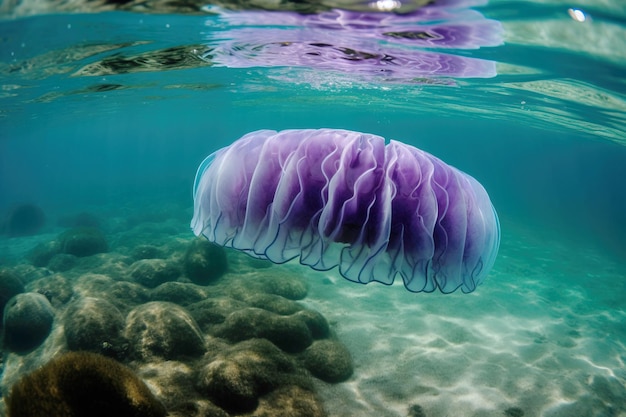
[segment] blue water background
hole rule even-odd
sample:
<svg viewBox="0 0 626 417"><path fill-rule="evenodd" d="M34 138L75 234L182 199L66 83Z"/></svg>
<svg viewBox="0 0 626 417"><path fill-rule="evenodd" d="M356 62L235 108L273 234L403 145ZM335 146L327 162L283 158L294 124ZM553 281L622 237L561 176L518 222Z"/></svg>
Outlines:
<svg viewBox="0 0 626 417"><path fill-rule="evenodd" d="M0 266L28 261L14 256L61 233L57 218L86 211L104 219L105 228L125 216L151 221L153 212L169 210L168 217L192 217L192 185L198 164L210 153L255 129L334 127L373 133L420 147L477 178L487 189L502 221L502 247L492 272L473 295L414 294L380 285L361 286L342 280L335 271L324 273L288 265L311 279L311 291L304 301L325 315L353 355L356 367L352 382L326 387L326 406L336 415L405 415L408 403L422 403L431 415L475 415L501 415L508 406L520 406L528 416L572 416L615 415L624 410L626 277L626 55L626 9L616 1L587 8L595 21L580 23L569 18L566 4L499 1L480 9L487 17L503 21L506 42L499 47L452 51L461 55L498 61L497 78L457 80L457 86L357 82L346 77L302 69L210 67L101 76L73 76L80 68L115 54L129 55L183 45L204 45L211 30L228 30L207 25L208 16L154 15L126 13L58 14L0 21L0 219L18 203L35 203L45 211L48 221L41 234L29 240L0 237L0 248L11 248L10 254L0 252ZM568 41L546 37L544 46L537 39L555 20L571 33ZM110 45L140 42L84 57L77 56L85 45ZM498 399L495 403L476 404L453 396L462 391ZM183 221L179 230L193 238ZM535 42L519 42L527 34Z"/></svg>
<svg viewBox="0 0 626 417"><path fill-rule="evenodd" d="M196 167L206 155L255 129L273 129L334 127L374 133L422 148L476 177L487 188L500 215L528 225L539 233L600 247L613 257L626 260L626 134L622 125L613 126L613 138L584 128L580 121L603 126L607 112L572 99L548 102L541 92L506 88L510 83L539 80L570 80L618 95L623 93L623 65L603 61L575 51L507 43L500 47L458 52L465 55L534 68L537 74L502 74L494 79L461 81L459 86L362 84L343 81L315 88L298 82L311 71L257 68L243 69L204 67L184 70L83 77L70 76L81 66L112 54L108 51L79 61L60 58L31 62L36 68L23 77L18 70L3 73L5 95L0 103L0 209L5 210L18 203L34 202L50 213L76 212L89 205L124 205L133 200L159 199L191 202L191 188ZM121 49L126 54L206 42L208 17L117 13L37 16L2 22L1 63L27 62L48 53L82 45L148 41ZM546 106L577 116L569 123L545 121ZM551 17L556 13L553 7L528 6L528 18ZM481 10L489 17L505 17L515 9L498 4ZM125 89L95 92L88 87L107 84L121 84ZM564 8L559 8L561 19L568 19ZM63 64L72 70L58 73Z"/></svg>

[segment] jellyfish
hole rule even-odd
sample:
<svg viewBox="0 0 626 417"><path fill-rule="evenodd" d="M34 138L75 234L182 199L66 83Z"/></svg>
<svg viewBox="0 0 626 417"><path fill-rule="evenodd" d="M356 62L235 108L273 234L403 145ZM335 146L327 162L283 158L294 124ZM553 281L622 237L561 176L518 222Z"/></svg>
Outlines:
<svg viewBox="0 0 626 417"><path fill-rule="evenodd" d="M428 153L392 139L387 145L384 138L371 134L335 129L303 129L282 131L262 130L252 132L208 156L198 167L193 190L194 210L191 227L195 235L204 237L210 241L279 264L298 258L300 263L317 270L328 270L338 267L339 274L351 281L365 284L375 281L391 286L398 274L410 292L472 292L481 284L495 261L500 241L500 227L496 212L485 189L477 180Z"/></svg>

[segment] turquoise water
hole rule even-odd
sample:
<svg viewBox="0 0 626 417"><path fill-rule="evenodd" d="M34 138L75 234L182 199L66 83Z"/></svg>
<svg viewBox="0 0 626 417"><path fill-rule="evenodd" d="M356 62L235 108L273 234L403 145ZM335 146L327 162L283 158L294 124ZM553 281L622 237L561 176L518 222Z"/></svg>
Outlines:
<svg viewBox="0 0 626 417"><path fill-rule="evenodd" d="M386 75L336 66L296 65L294 55L271 56L284 64L269 66L262 53L251 47L270 31L299 25L257 21L237 23L216 7L165 13L142 12L134 2L119 6L121 11L98 10L98 5L21 3L12 10L6 5L0 31L0 212L6 219L17 204L33 203L45 212L46 224L31 237L0 236L0 265L21 273L27 287L45 274L32 270L26 254L38 243L50 241L66 229L58 220L87 211L97 218L113 254L126 254L140 243L163 247L170 260L180 255L173 242L191 240L192 186L197 165L209 154L253 130L327 127L369 132L417 146L477 178L488 191L502 223L501 249L493 271L472 295L409 294L399 287L361 286L343 281L336 271L316 272L289 263L286 270L306 277L311 289L302 304L322 313L354 359L354 374L345 382L316 386L329 416L397 416L621 416L626 414L626 89L626 8L622 2L495 1L474 5L469 25L493 21L487 47L438 46L427 50L477 60L498 73L476 77L452 76L439 72ZM24 358L5 349L3 399L18 374L64 349L61 329L52 342ZM244 38L240 56L220 40L236 38L241 27L257 29L259 40ZM87 272L70 270L64 274L72 282ZM408 54L413 48L404 44L393 50ZM56 305L58 318L66 310ZM63 273L50 271L50 279Z"/></svg>

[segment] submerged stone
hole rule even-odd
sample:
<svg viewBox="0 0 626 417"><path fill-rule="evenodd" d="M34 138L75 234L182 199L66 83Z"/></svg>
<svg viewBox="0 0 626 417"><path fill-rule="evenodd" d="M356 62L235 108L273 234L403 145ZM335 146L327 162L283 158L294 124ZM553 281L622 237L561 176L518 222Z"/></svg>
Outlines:
<svg viewBox="0 0 626 417"><path fill-rule="evenodd" d="M194 239L185 254L184 261L184 269L187 276L195 283L199 285L206 285L214 281L224 274L227 270L228 266L226 254L223 248L217 245L201 239Z"/></svg>
<svg viewBox="0 0 626 417"><path fill-rule="evenodd" d="M89 351L117 357L123 354L124 342L121 333L124 327L124 318L119 310L111 303L102 299L90 297L78 299L69 305L64 318L64 328L68 349L76 351Z"/></svg>
<svg viewBox="0 0 626 417"><path fill-rule="evenodd" d="M81 352L71 352L51 361L39 369L25 376L14 385L7 399L8 414L12 417L70 417L79 416L102 417L117 416L140 417L165 417L167 413L164 407L154 396L147 387L131 370L112 359L91 353Z"/></svg>
<svg viewBox="0 0 626 417"><path fill-rule="evenodd" d="M202 289L202 288L192 284L179 282L167 282L160 285L152 290L151 297L152 301L165 301L174 303L183 306L198 302L206 298L206 294Z"/></svg>
<svg viewBox="0 0 626 417"><path fill-rule="evenodd" d="M307 325L301 320L293 316L281 316L262 309L254 308L247 308L233 312L227 317L223 324L216 328L215 335L234 342L246 340L254 338L262 338L267 339L286 352L293 353L302 351L310 345L313 341L311 333Z"/></svg>
<svg viewBox="0 0 626 417"><path fill-rule="evenodd" d="M108 246L104 235L99 229L92 227L81 227L77 228L71 229L61 234L58 239L63 253L74 255L78 257L84 257L108 251Z"/></svg>
<svg viewBox="0 0 626 417"><path fill-rule="evenodd" d="M16 295L8 301L5 307L3 320L4 334L4 344L8 349L17 353L26 353L38 347L48 336L51 330L54 319L54 311L48 299L42 294L29 292Z"/></svg>
<svg viewBox="0 0 626 417"><path fill-rule="evenodd" d="M293 360L270 342L260 339L253 339L233 346L218 354L199 371L197 385L201 392L206 394L217 404L229 412L234 413L250 412L256 408L259 403L259 397L282 386L298 383L308 386Z"/></svg>
<svg viewBox="0 0 626 417"><path fill-rule="evenodd" d="M162 358L167 360L198 356L203 354L205 350L204 337L195 321L185 309L172 303L164 302L150 302L139 306L132 310L127 317L124 335L130 344L130 353L133 358L145 361L149 361L156 358Z"/></svg>
<svg viewBox="0 0 626 417"><path fill-rule="evenodd" d="M134 281L149 288L154 288L166 282L175 280L179 275L179 271L177 267L168 261L161 259L143 259L133 263L130 268L130 274Z"/></svg>
<svg viewBox="0 0 626 417"><path fill-rule="evenodd" d="M18 275L13 272L9 269L0 269L0 325L2 322L4 308L7 302L14 296L20 293L24 292L24 287L22 282Z"/></svg>
<svg viewBox="0 0 626 417"><path fill-rule="evenodd" d="M334 340L320 340L314 342L310 347L306 349L302 355L302 359L305 366L314 376L326 382L333 383L342 382L348 379L353 373L353 363L350 353L344 345Z"/></svg>
<svg viewBox="0 0 626 417"><path fill-rule="evenodd" d="M39 206L32 204L23 204L13 208L10 212L9 212L5 222L5 231L10 237L25 236L33 235L40 231L45 224L45 215L43 211Z"/></svg>

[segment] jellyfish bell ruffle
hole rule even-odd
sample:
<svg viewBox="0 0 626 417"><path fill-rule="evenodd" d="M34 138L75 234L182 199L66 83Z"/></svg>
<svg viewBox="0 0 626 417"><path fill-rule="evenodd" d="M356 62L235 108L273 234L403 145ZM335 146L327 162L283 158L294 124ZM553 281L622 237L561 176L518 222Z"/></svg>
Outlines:
<svg viewBox="0 0 626 417"><path fill-rule="evenodd" d="M203 161L197 172L194 187L194 214L191 224L194 233L220 245L243 251L252 256L281 264L298 257L300 262L317 270L328 270L338 266L340 274L348 280L365 284L374 281L390 285L399 274L406 288L413 292L452 292L459 289L468 294L481 284L495 261L500 241L500 229L497 215L486 191L475 179L435 157L412 146L395 141L388 143L380 136L344 130L321 129L315 130L255 131L214 153Z"/></svg>

